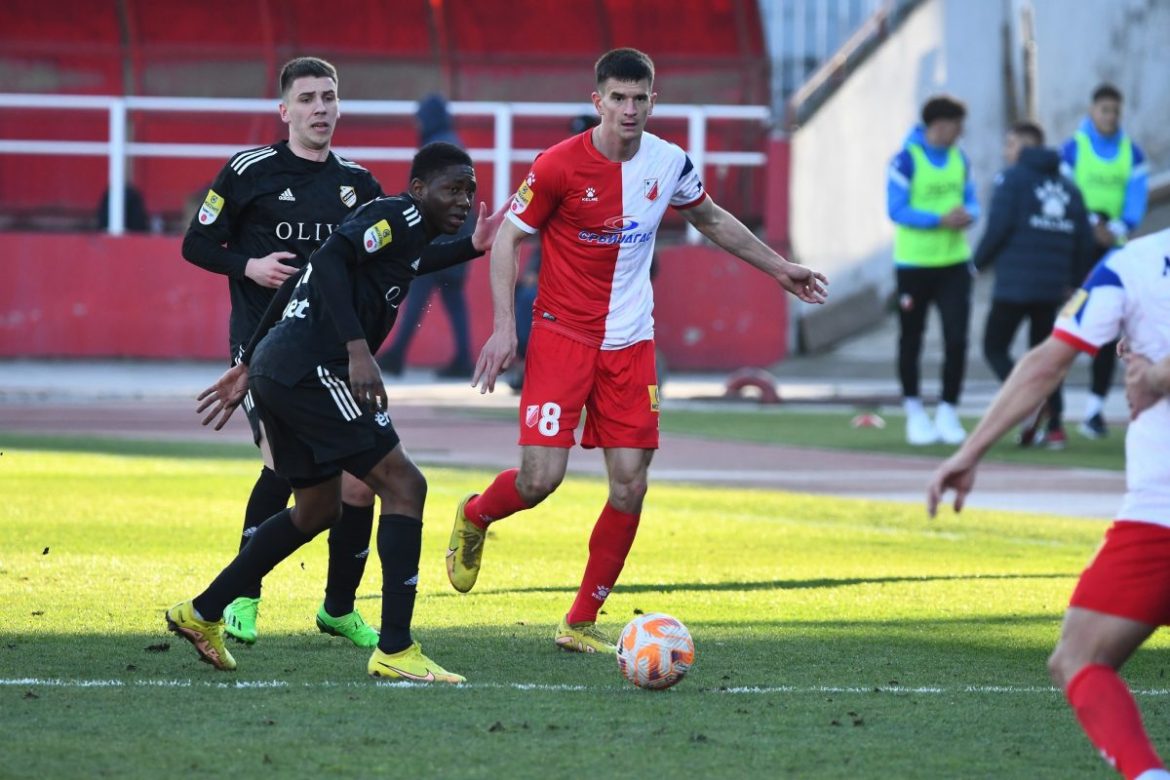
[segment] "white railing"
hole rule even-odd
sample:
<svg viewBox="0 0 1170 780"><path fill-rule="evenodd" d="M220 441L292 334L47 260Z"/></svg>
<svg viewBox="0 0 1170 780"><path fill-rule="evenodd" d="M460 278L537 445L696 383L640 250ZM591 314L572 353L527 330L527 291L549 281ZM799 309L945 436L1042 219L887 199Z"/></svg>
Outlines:
<svg viewBox="0 0 1170 780"><path fill-rule="evenodd" d="M112 236L124 233L124 191L128 157L194 158L225 159L247 145L140 142L128 142L126 133L128 112L213 113L274 114L277 101L260 99L74 96L0 93L0 109L46 109L108 112L108 141L0 140L0 154L103 156L109 157L109 200L108 231ZM570 117L594 111L590 103L511 103L454 101L448 105L452 115L494 117L493 147L467 149L473 161L493 164L493 207L499 207L512 193L510 164L531 162L541 149L512 149L512 129L516 117ZM763 166L767 156L759 151L707 151L707 122L713 118L771 124L771 112L766 106L744 106L659 104L654 108L654 117L687 120L687 150L695 166L703 172L706 165ZM343 115L414 117L418 104L412 101L345 100L342 105ZM410 161L417 149L410 147L336 147L338 152L359 161ZM688 241L698 242L698 233L688 226Z"/></svg>

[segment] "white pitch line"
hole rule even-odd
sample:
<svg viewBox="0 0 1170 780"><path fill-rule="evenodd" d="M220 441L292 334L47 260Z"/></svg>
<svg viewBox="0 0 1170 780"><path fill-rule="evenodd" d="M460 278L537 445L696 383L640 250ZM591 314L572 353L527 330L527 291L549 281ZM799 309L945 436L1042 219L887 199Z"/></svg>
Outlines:
<svg viewBox="0 0 1170 780"><path fill-rule="evenodd" d="M121 688L198 688L246 690L342 688L377 687L416 690L432 689L507 690L549 692L582 692L612 690L611 688L564 684L514 683L467 683L457 686L439 686L403 681L329 681L294 683L280 680L256 681L221 681L178 679L130 680L108 679L0 678L0 687L50 687L76 689ZM930 695L971 694L1054 695L1059 692L1051 686L997 686L993 685L943 686L780 686L735 686L701 689L702 693L735 695L804 694L868 694L872 693ZM1134 695L1149 697L1170 696L1170 689L1136 689Z"/></svg>

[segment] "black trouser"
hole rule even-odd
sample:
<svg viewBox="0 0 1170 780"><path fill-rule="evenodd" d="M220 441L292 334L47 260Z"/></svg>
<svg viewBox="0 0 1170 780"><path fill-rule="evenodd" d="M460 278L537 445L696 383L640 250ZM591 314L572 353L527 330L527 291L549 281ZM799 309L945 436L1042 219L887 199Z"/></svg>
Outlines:
<svg viewBox="0 0 1170 780"><path fill-rule="evenodd" d="M935 268L900 267L896 268L900 327L898 367L904 397L918 397L920 393L920 355L929 306L933 303L939 310L943 329L944 357L942 372L942 401L953 405L958 403L965 372L971 293L971 275L967 261L953 265Z"/></svg>
<svg viewBox="0 0 1170 780"><path fill-rule="evenodd" d="M1059 302L1034 302L1024 303L993 301L987 317L984 334L983 347L986 360L1001 382L1007 378L1014 366L1014 360L1010 354L1011 344L1022 321L1027 318L1029 322L1029 345L1033 347L1045 340L1052 331L1060 306ZM1062 428L1063 403L1062 390L1059 385L1050 396L1048 402L1049 421L1048 430L1056 430Z"/></svg>

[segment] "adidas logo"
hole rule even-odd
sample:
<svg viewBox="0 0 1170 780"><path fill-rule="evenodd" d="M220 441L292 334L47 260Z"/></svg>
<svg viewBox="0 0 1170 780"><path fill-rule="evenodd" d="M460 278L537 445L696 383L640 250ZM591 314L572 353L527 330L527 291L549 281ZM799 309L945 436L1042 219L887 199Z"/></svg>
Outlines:
<svg viewBox="0 0 1170 780"><path fill-rule="evenodd" d="M278 200L282 201L295 202L296 198L288 187L279 195Z"/></svg>

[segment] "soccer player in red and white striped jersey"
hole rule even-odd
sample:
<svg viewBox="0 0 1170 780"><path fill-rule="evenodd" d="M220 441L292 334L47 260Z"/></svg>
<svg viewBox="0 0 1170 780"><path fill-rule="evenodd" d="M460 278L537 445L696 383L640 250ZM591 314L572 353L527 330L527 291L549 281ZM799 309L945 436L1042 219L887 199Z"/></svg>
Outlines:
<svg viewBox="0 0 1170 780"><path fill-rule="evenodd" d="M616 582L634 540L647 487L647 470L659 440L650 268L657 230L667 208L672 206L711 241L772 277L782 288L808 303L824 302L827 282L823 275L786 261L755 237L740 221L714 203L703 188L700 173L682 149L643 130L654 106L654 66L648 55L633 49L614 49L596 61L594 103L601 125L557 144L539 156L513 199L511 210L492 247L490 266L495 328L480 355L471 384L488 393L515 356L517 343L513 298L520 241L540 231L542 260L520 405L521 466L500 473L482 494L467 496L458 507L447 558L448 576L457 591L470 591L478 575L487 525L544 501L562 481L583 408L587 412L581 446L604 448L610 494L590 537L588 561L578 594L553 638L562 649L583 652L614 652L614 645L595 625L598 611Z"/></svg>

